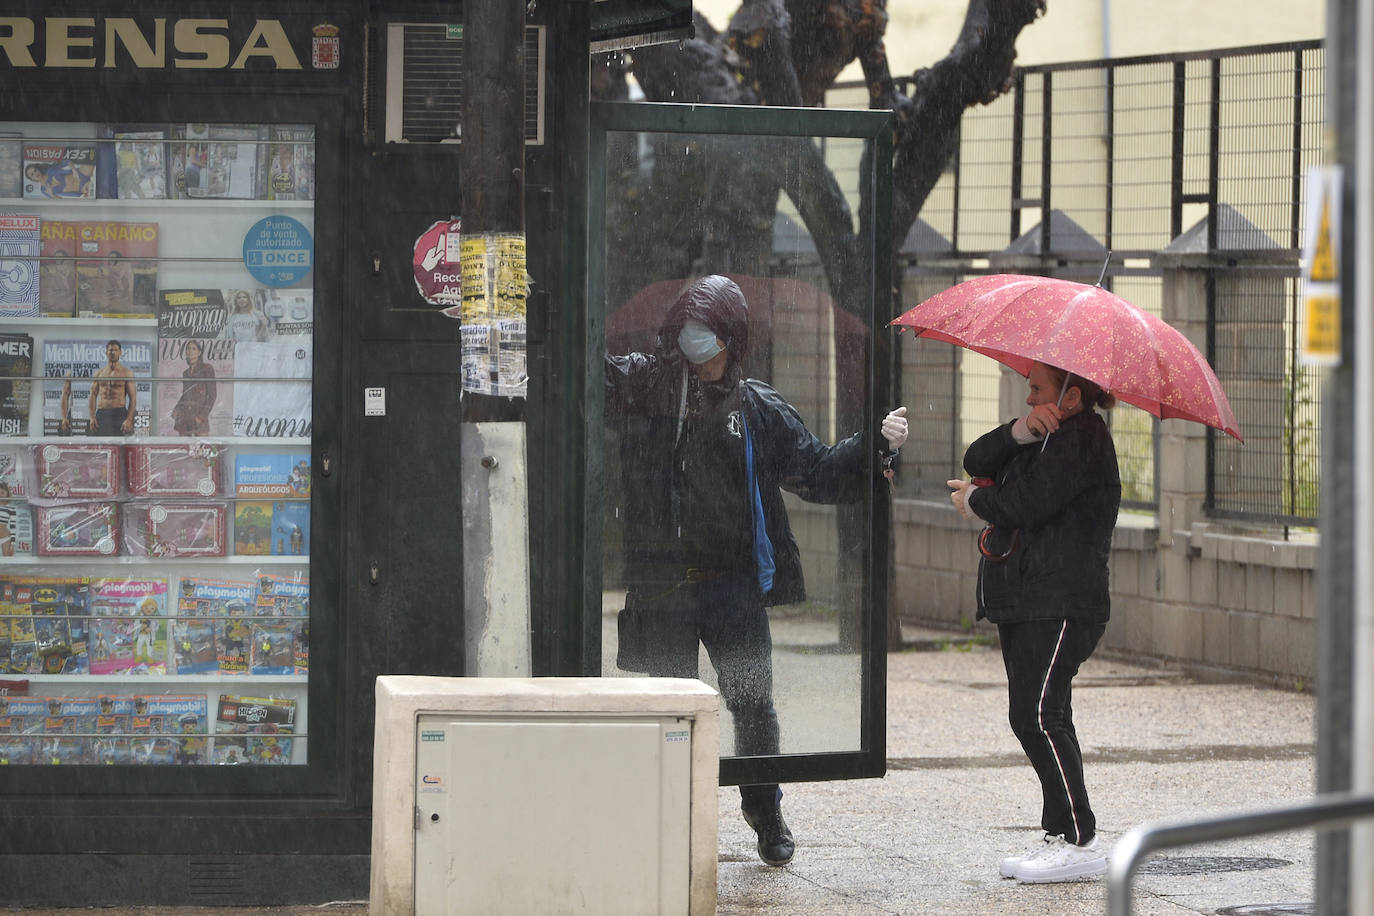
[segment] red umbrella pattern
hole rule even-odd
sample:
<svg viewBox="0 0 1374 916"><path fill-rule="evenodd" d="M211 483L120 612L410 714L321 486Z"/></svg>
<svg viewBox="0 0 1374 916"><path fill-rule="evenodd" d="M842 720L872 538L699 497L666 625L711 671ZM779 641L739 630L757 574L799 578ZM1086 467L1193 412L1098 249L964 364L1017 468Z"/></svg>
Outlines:
<svg viewBox="0 0 1374 916"><path fill-rule="evenodd" d="M1122 400L1163 419L1182 419L1203 423L1244 441L1224 390L1206 359L1180 331L1101 287L1053 278L1008 274L982 276L953 286L922 302L890 323L899 329L912 328L920 337L941 340L990 356L1025 376L1035 361L1054 366L1091 381Z"/></svg>

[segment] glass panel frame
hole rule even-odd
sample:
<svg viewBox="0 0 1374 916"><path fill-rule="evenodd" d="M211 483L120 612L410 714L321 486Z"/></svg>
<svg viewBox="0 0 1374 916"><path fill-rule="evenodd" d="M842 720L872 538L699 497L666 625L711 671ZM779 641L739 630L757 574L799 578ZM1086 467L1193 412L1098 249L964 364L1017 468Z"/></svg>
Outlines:
<svg viewBox="0 0 1374 916"><path fill-rule="evenodd" d="M695 135L711 138L736 137L858 140L865 154L860 172L866 206L859 208L859 272L871 281L859 311L863 352L861 429L867 430L873 455L881 411L885 413L890 395L892 347L885 323L891 309L890 259L877 254L888 251L891 190L892 118L891 112L639 103L592 103L591 110L588 223L588 369L586 379L587 482L584 531L583 670L588 675L603 674L615 659L602 659L602 628L614 628L614 616L603 612L603 526L607 462L603 355L608 321L607 231L608 147L616 132ZM876 472L857 505L868 520L856 566L858 666L856 744L838 749L789 748L784 754L721 758L721 785L881 776L885 769L886 618L890 531L890 489ZM812 429L827 445L855 430L837 428L833 418L826 428Z"/></svg>

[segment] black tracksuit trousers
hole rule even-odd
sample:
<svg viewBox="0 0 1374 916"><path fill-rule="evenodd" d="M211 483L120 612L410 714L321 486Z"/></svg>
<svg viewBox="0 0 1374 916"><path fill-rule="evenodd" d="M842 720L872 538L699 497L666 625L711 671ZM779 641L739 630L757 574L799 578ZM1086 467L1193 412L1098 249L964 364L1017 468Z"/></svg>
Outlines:
<svg viewBox="0 0 1374 916"><path fill-rule="evenodd" d="M1046 834L1062 836L1070 843L1084 845L1095 836L1096 825L1084 782L1082 756L1072 719L1071 684L1081 664L1090 657L1105 629L1105 624L1089 624L1062 618L998 624L1000 644L1008 680L1010 725L1035 770L1042 787L1043 804L1041 825Z"/></svg>

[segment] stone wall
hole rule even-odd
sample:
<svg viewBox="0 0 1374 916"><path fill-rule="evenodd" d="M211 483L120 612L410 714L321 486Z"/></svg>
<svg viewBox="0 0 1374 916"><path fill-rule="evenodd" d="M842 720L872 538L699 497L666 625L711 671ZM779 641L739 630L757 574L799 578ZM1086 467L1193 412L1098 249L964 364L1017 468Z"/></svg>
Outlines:
<svg viewBox="0 0 1374 916"><path fill-rule="evenodd" d="M1292 685L1312 682L1315 668L1317 544L1275 540L1235 533L1216 523L1199 522L1164 539L1153 517L1125 513L1117 526L1111 557L1112 616L1101 648L1137 659L1156 659L1204 670L1238 674ZM889 606L904 622L941 628L968 628L976 618L977 534L982 525L962 519L947 501L898 500L895 505L895 587ZM990 625L980 621L975 632L990 632Z"/></svg>

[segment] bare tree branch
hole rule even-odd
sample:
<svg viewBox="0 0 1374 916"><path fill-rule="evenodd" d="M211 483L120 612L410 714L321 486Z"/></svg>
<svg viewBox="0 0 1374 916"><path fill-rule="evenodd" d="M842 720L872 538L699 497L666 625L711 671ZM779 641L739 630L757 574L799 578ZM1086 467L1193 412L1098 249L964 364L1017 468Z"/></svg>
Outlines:
<svg viewBox="0 0 1374 916"><path fill-rule="evenodd" d="M1010 87L1014 78L1015 42L1022 29L1045 11L1045 0L970 0L958 39L944 59L902 81L892 78L884 46L888 0L745 0L723 33L696 14L697 39L635 51L629 60L605 62L593 83L599 98L616 97L615 76L629 71L650 100L741 105L822 105L827 90L850 61L859 60L868 89L871 108L892 109L896 118L890 256L895 260L902 243L955 150L962 113L971 106L990 103ZM779 189L785 188L815 240L835 290L850 287L847 263L862 244L843 196L814 145L792 147L798 170L778 169L771 156L727 154L729 161L705 162L716 210L703 219L727 236L731 217L755 230L770 226ZM741 238L724 245L725 249L746 248L751 262L758 256L757 246ZM710 241L699 238L684 241L698 251L707 251ZM861 201L860 225L865 225L870 200ZM743 207L761 207L769 212L744 216ZM664 245L683 244L684 239L663 239ZM910 95L903 94L901 82L911 86Z"/></svg>

